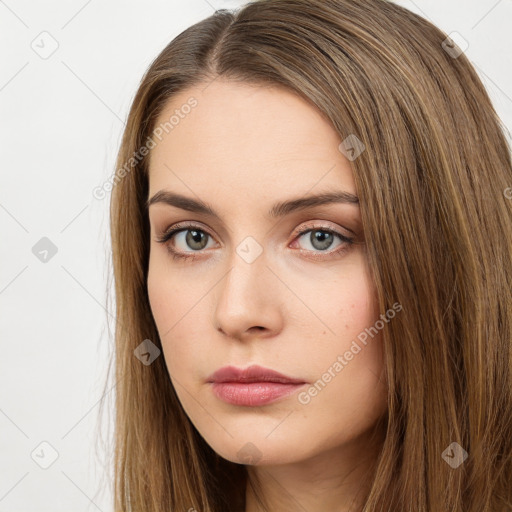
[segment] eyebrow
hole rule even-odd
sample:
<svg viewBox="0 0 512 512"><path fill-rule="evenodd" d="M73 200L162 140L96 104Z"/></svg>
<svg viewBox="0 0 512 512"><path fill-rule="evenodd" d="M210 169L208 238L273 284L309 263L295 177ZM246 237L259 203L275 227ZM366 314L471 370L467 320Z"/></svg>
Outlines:
<svg viewBox="0 0 512 512"><path fill-rule="evenodd" d="M335 191L297 198L275 203L269 211L267 215L271 218L279 218L294 212L303 210L317 206L335 203L350 204L359 205L359 198L355 195L345 191ZM158 203L162 203L188 211L203 214L220 219L220 215L208 204L200 200L191 198L165 190L160 190L147 200L145 206L147 211L151 205Z"/></svg>

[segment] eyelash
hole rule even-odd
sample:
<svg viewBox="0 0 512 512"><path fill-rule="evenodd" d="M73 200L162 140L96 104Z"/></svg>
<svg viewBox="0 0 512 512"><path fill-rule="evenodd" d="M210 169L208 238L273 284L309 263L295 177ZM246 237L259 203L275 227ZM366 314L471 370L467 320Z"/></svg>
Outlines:
<svg viewBox="0 0 512 512"><path fill-rule="evenodd" d="M191 254L184 253L174 250L169 242L175 234L192 229L200 231L213 238L206 230L195 224L183 223L174 225L171 229L165 231L161 236L156 238L156 242L166 245L169 252L175 261L176 259L185 260L193 260L199 256L195 253L200 253L203 251L189 251ZM318 231L338 236L345 245L340 245L337 249L330 251L315 251L319 256L306 256L315 260L322 259L326 259L325 255L334 256L332 255L340 256L348 250L350 246L354 243L354 239L347 237L332 229L321 226L307 225L305 229L299 232L294 239L298 238L311 231ZM306 253L311 253L311 250L302 249L298 249L301 254Z"/></svg>

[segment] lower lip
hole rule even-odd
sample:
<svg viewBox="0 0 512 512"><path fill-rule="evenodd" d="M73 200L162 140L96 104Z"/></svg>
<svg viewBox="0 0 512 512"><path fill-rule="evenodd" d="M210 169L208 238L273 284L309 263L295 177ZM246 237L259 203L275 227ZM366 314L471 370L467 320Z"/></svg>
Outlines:
<svg viewBox="0 0 512 512"><path fill-rule="evenodd" d="M304 385L304 383L297 384L287 383L265 382L239 383L241 382L225 382L223 383L212 383L212 389L215 395L220 399L230 404L244 406L258 406L271 403L291 394Z"/></svg>

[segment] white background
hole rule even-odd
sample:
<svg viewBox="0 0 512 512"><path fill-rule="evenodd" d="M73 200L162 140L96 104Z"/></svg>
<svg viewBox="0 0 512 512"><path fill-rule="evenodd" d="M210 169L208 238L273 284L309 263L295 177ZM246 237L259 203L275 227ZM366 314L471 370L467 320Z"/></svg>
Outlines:
<svg viewBox="0 0 512 512"><path fill-rule="evenodd" d="M0 512L63 511L111 511L111 493L104 470L106 460L96 435L99 403L103 394L111 342L107 329L107 306L112 313L114 304L107 304L107 263L110 253L108 226L109 193L103 201L93 198L92 191L112 174L123 125L132 99L143 72L165 45L188 26L212 14L215 8L231 8L243 5L243 1L201 0L109 0L54 0L50 1L0 0L0 163L2 183L0 190L1 261L0 270ZM512 123L512 0L404 0L399 3L433 22L448 34L455 30L470 43L465 53L475 65L501 117L510 130ZM31 251L42 237L50 238L58 252L44 264ZM45 31L58 42L58 49L45 60L32 49L44 36L47 50L52 44ZM43 469L34 461L51 462L52 449L42 443L47 441L59 455L50 467Z"/></svg>

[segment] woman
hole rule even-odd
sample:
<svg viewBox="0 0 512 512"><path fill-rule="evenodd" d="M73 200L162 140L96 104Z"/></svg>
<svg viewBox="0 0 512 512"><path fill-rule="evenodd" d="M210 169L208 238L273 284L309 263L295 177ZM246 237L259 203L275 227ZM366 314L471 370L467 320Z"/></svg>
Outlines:
<svg viewBox="0 0 512 512"><path fill-rule="evenodd" d="M181 33L156 58L143 78L130 111L119 155L111 205L111 232L117 308L116 365L115 511L334 511L509 512L512 508L512 219L512 164L502 125L485 90L463 52L438 28L403 8L383 0L259 0L235 12L220 11Z"/></svg>

